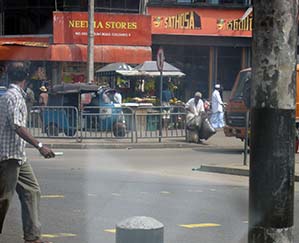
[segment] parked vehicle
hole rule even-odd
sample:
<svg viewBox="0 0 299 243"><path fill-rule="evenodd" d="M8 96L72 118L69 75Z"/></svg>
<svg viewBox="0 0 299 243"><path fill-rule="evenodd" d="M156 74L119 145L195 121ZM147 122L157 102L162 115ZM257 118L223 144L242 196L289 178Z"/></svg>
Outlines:
<svg viewBox="0 0 299 243"><path fill-rule="evenodd" d="M48 107L41 107L41 119L43 123L43 129L45 133L49 136L57 136L61 132L68 136L74 136L77 131L77 128L79 116L79 111L81 108L81 95L87 93L92 94L97 92L98 88L96 85L82 84L61 84L57 85L54 85L52 89L51 88L49 94Z"/></svg>
<svg viewBox="0 0 299 243"><path fill-rule="evenodd" d="M250 100L250 94L251 72L251 68L247 68L240 71L236 78L232 91L230 98L226 106L225 114L224 115L226 124L224 128L224 132L226 136L231 137L235 137L244 140L246 137L246 114L249 114ZM297 65L297 77L296 81L297 85L296 104L296 126L299 130L299 65Z"/></svg>
<svg viewBox="0 0 299 243"><path fill-rule="evenodd" d="M125 136L126 132L126 127L125 120L121 105L116 97L117 91L113 89L105 87L101 87L92 98L90 104L85 105L83 115L85 124L83 125L87 128L95 129L101 131L112 131L115 137L121 137Z"/></svg>
<svg viewBox="0 0 299 243"><path fill-rule="evenodd" d="M118 122L121 116L122 110L120 104L118 107L109 97L108 93L104 92L96 85L77 83L75 84L64 84L56 85L49 91L49 99L47 107L41 107L41 120L42 118L44 132L49 136L57 136L62 132L67 136L74 136L78 130L78 125L80 124L83 130L88 131L88 130L107 131L111 130L115 136L125 136L125 126L123 122L121 127Z"/></svg>

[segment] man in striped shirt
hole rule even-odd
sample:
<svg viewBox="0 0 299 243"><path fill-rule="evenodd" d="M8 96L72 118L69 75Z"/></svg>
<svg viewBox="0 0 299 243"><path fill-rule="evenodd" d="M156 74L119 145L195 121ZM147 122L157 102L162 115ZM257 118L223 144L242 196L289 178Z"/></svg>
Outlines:
<svg viewBox="0 0 299 243"><path fill-rule="evenodd" d="M34 138L26 128L27 114L27 110L25 100L26 94L24 91L27 75L26 69L24 64L20 62L15 62L8 65L8 77L11 83L9 88L5 94L0 98L0 184L0 234L2 231L4 220L9 206L15 190L20 198L22 213L22 219L24 235L24 243L47 243L40 239L41 233L41 225L39 219L39 211L40 189L39 185L30 164L26 161L25 147L26 141L34 146L46 158L51 158L55 157L54 152Z"/></svg>

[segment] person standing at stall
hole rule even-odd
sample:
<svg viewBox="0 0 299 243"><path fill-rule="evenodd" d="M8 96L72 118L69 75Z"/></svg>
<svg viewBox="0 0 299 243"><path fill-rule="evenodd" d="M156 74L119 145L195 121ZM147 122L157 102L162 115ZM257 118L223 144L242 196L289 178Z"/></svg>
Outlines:
<svg viewBox="0 0 299 243"><path fill-rule="evenodd" d="M196 116L200 115L200 113L205 111L204 106L204 104L201 98L202 98L202 96L201 92L196 92L194 95L194 97L188 100L185 106L185 109L188 111L187 116L187 124L191 120Z"/></svg>
<svg viewBox="0 0 299 243"><path fill-rule="evenodd" d="M33 84L30 82L29 82L26 89L26 99L27 111L29 114L32 108L35 104L36 100L35 102L35 95L33 91Z"/></svg>
<svg viewBox="0 0 299 243"><path fill-rule="evenodd" d="M204 112L205 112L204 105L201 92L197 91L194 95L194 97L188 100L186 104L185 105L185 109L187 110L186 121L186 125L188 133L187 139L189 142L191 141L199 143L200 142L199 133L201 126L202 121Z"/></svg>
<svg viewBox="0 0 299 243"><path fill-rule="evenodd" d="M220 84L216 84L215 87L215 88L212 94L211 102L212 108L212 112L210 120L211 124L214 128L220 128L224 127L224 104L220 95L220 91L221 87Z"/></svg>
<svg viewBox="0 0 299 243"><path fill-rule="evenodd" d="M46 87L45 86L41 86L40 89L41 92L39 98L39 105L42 106L47 106L48 104L48 91Z"/></svg>

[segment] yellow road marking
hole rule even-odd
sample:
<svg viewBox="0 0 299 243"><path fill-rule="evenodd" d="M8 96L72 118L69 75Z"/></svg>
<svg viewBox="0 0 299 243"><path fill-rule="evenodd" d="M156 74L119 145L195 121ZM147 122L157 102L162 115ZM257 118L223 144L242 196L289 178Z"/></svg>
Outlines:
<svg viewBox="0 0 299 243"><path fill-rule="evenodd" d="M105 232L112 233L116 233L116 229L108 229L104 230Z"/></svg>
<svg viewBox="0 0 299 243"><path fill-rule="evenodd" d="M165 191L160 191L160 194L171 194L171 192Z"/></svg>
<svg viewBox="0 0 299 243"><path fill-rule="evenodd" d="M212 227L217 227L221 226L220 224L208 223L204 223L200 224L184 224L178 225L185 228L197 228Z"/></svg>
<svg viewBox="0 0 299 243"><path fill-rule="evenodd" d="M68 237L73 237L77 236L76 234L68 233L59 233L55 234L42 234L42 237L45 238L53 238Z"/></svg>
<svg viewBox="0 0 299 243"><path fill-rule="evenodd" d="M41 198L64 198L64 195L42 195Z"/></svg>

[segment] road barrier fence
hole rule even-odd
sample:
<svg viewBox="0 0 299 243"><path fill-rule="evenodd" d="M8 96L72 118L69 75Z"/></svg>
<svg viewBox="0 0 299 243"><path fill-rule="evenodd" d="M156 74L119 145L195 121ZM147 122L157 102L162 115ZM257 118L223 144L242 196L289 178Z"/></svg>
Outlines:
<svg viewBox="0 0 299 243"><path fill-rule="evenodd" d="M83 107L80 111L77 107L69 106L51 106L41 107L35 106L30 110L28 118L28 127L33 135L40 138L62 138L75 139L79 142L85 139L119 139L131 142L137 142L143 139L155 138L159 141L164 138L185 137L186 117L186 109L182 106L167 106L137 107L135 108L123 106L91 106Z"/></svg>

